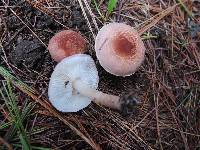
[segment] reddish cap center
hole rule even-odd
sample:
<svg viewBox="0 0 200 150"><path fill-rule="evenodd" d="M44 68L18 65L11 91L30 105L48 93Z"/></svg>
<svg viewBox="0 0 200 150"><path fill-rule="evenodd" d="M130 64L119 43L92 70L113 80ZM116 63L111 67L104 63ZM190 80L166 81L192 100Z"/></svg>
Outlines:
<svg viewBox="0 0 200 150"><path fill-rule="evenodd" d="M85 42L83 38L76 33L74 32L69 32L68 34L64 34L62 38L62 40L61 38L59 44L58 42L59 47L65 51L66 55L71 55L69 54L77 53L77 52L82 50L82 48L83 50L85 46Z"/></svg>
<svg viewBox="0 0 200 150"><path fill-rule="evenodd" d="M123 35L120 35L116 37L113 41L113 43L114 49L117 55L121 57L131 57L135 55L136 51L136 45L133 40L131 41L128 39Z"/></svg>

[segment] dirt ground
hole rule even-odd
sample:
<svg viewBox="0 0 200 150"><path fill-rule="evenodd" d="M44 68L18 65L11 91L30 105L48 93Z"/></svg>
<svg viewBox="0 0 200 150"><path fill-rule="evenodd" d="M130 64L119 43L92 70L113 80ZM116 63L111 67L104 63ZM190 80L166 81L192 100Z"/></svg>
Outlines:
<svg viewBox="0 0 200 150"><path fill-rule="evenodd" d="M79 3L73 0L8 0L1 0L0 5L0 64L12 72L11 73L25 83L34 88L43 96L47 98L47 89L50 76L56 63L51 58L48 52L47 47L49 39L56 33L65 29L72 29L81 33L88 41L88 50L86 53L90 55L94 58L99 73L100 81L98 89L104 92L119 95L130 92L134 92L139 97L143 104L137 113L125 117L114 111L97 105L92 103L90 106L76 113L67 113L62 115L87 136L103 149L192 149L196 149L200 148L200 51L200 2L188 0L183 3L189 8L186 9L175 0L158 1L154 0L144 1L126 0L118 1L117 6L113 13L105 21L100 15L95 7L93 1L88 1L95 19L99 28L108 22L124 22L143 32L142 37L145 44L146 50L145 60L143 64L135 74L128 77L117 77L106 72L100 65L95 55L94 46L94 38L85 18ZM63 123L39 106L40 105L36 105L34 112L26 122L27 131L34 133L30 135L31 145L47 147L57 149L92 149L88 142L79 136ZM84 5L94 36L98 31L91 14ZM30 99L26 94L17 89L15 90L19 100L18 104L22 107L24 99ZM107 1L99 0L101 13L106 14ZM9 133L9 128L0 132L0 137L6 138ZM0 115L1 121L5 119L3 113ZM171 12L164 12L167 8ZM2 106L1 111L4 106L0 99ZM12 145L13 141L7 141ZM190 17L190 12L194 15Z"/></svg>

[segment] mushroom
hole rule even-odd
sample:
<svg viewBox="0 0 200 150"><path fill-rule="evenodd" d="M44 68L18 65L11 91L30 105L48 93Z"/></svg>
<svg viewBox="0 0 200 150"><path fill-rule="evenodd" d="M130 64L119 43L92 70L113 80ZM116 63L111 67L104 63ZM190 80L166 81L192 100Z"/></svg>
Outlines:
<svg viewBox="0 0 200 150"><path fill-rule="evenodd" d="M95 40L95 49L97 57L98 58L101 65L106 71L114 75L119 76L128 76L132 74L136 71L143 61L144 59L145 52L145 48L143 43L139 35L136 30L135 30L130 26L123 23L109 23L101 28L97 35L96 39Z"/></svg>
<svg viewBox="0 0 200 150"><path fill-rule="evenodd" d="M62 112L76 112L88 106L92 101L98 104L118 110L122 111L125 114L132 112L134 108L139 102L131 95L121 97L113 95L106 94L100 91L96 90L98 86L99 79L97 70L95 64L93 60L89 55L83 54L76 54L65 58L59 63L58 63L53 72L50 79L48 91L49 100L56 109Z"/></svg>
<svg viewBox="0 0 200 150"><path fill-rule="evenodd" d="M59 62L65 57L73 55L73 54L82 53L85 51L86 47L86 42L84 38L78 33L72 30L65 30L58 33L51 38L49 42L48 49L53 60L57 61L55 62Z"/></svg>

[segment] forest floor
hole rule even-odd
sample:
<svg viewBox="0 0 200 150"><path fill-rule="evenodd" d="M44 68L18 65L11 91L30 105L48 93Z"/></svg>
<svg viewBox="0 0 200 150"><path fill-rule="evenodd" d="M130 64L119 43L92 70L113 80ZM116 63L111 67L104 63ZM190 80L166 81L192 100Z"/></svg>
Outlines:
<svg viewBox="0 0 200 150"><path fill-rule="evenodd" d="M0 105L0 149L36 149L40 150L55 149L165 149L184 149L191 150L200 148L200 2L196 0L159 0L119 0L116 6L112 12L108 13L108 1L101 0L0 0ZM142 102L142 106L139 108L137 113L127 116L123 116L118 112L112 110L92 103L86 108L76 113L62 113L58 112L49 105L47 93L49 79L56 64L51 58L47 48L49 39L58 32L65 29L72 29L82 34L88 40L88 50L86 53L92 56L95 61L99 74L100 80L98 89L104 92L119 95L130 92L135 92ZM94 46L94 39L99 29L105 24L111 22L125 22L140 32L146 48L145 61L135 74L127 77L117 77L106 72L100 65L95 55Z"/></svg>

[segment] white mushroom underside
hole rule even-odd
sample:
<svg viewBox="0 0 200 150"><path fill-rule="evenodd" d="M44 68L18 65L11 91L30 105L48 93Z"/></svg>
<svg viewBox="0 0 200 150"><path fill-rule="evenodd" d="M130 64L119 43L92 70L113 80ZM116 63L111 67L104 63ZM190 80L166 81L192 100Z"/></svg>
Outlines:
<svg viewBox="0 0 200 150"><path fill-rule="evenodd" d="M93 60L89 55L83 54L78 54L71 56L64 59L55 67L54 71L51 76L48 91L49 100L56 109L63 112L76 112L86 107L91 103L91 99L82 95L79 94L76 90L72 88L72 82L78 79L79 79L87 85L92 88L96 89L98 86L99 79L95 64Z"/></svg>

